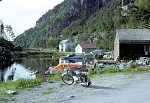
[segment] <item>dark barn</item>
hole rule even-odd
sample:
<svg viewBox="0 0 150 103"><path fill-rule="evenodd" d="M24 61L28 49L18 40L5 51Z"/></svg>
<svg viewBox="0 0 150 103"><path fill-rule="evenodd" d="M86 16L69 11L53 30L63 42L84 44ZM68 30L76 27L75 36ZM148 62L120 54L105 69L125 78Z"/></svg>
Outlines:
<svg viewBox="0 0 150 103"><path fill-rule="evenodd" d="M114 58L115 62L117 60L135 60L140 58L141 57L150 57L150 29L117 29L116 31L116 35L114 43Z"/></svg>

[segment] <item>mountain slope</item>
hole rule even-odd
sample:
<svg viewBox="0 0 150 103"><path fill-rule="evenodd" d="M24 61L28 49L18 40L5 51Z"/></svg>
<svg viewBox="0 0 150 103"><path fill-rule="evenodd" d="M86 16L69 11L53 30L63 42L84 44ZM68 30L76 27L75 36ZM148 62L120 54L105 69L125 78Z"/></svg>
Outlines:
<svg viewBox="0 0 150 103"><path fill-rule="evenodd" d="M37 47L42 46L46 47L46 45L45 41L47 41L49 37L49 36L58 34L59 36L61 33L61 31L71 24L76 24L74 26L82 25L92 14L100 10L100 8L104 6L109 0L65 0L65 1L58 5L53 8L55 9L50 10L45 14L41 17L39 19L36 23L36 26L26 31L15 39L15 44L18 44L24 47Z"/></svg>
<svg viewBox="0 0 150 103"><path fill-rule="evenodd" d="M14 42L15 44L19 44L20 46L29 48L42 47L48 47L48 46L52 47L52 45L47 45L46 42L48 41L49 37L51 37L55 45L53 47L57 47L59 42L64 39L68 38L73 40L76 43L94 43L99 49L108 50L113 50L113 41L115 33L115 30L119 28L150 28L149 23L150 25L150 18L149 3L147 0L137 0L139 1L131 0L124 0L124 5L129 5L122 8L121 9L122 4L121 0L65 0L65 1L58 5L52 10L50 10L45 14L41 17L39 19L36 23L36 26L26 31L21 35L16 38ZM143 2L147 4L148 5L143 5L142 1ZM134 3L135 4L130 4L130 3Z"/></svg>

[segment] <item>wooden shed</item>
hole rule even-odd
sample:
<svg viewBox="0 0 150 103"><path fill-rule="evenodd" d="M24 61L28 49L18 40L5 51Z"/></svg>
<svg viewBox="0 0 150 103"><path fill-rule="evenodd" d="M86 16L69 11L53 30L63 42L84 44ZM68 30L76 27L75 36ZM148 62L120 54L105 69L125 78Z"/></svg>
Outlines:
<svg viewBox="0 0 150 103"><path fill-rule="evenodd" d="M117 29L116 31L116 35L114 43L114 58L115 62L117 60L135 60L140 58L141 57L150 57L150 29Z"/></svg>

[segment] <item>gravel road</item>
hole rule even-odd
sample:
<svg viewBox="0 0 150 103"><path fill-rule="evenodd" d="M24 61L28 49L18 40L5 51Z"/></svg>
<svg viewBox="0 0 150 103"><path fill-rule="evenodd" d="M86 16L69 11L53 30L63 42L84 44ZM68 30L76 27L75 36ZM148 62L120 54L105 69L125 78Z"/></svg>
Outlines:
<svg viewBox="0 0 150 103"><path fill-rule="evenodd" d="M150 73L138 73L134 74L126 73L120 74L109 74L101 75L91 78L92 84L90 87L84 87L79 84L75 85L76 84L70 85L72 86L65 85L64 86L62 82L48 83L44 83L38 87L34 88L30 91L26 91L24 90L19 92L21 93L14 95L15 101L9 101L9 103L150 103ZM48 94L43 94L42 92L46 91L50 88L53 88L52 93Z"/></svg>

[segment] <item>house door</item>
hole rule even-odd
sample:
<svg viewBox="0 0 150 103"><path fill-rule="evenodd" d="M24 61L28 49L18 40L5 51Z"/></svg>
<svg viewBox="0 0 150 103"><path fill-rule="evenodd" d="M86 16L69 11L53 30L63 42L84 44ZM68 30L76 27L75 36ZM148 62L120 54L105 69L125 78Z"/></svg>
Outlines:
<svg viewBox="0 0 150 103"><path fill-rule="evenodd" d="M150 52L150 45L144 45L144 49L145 55L148 55Z"/></svg>

